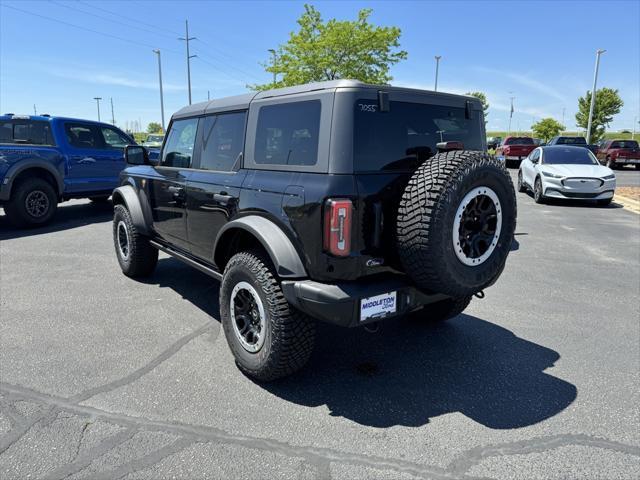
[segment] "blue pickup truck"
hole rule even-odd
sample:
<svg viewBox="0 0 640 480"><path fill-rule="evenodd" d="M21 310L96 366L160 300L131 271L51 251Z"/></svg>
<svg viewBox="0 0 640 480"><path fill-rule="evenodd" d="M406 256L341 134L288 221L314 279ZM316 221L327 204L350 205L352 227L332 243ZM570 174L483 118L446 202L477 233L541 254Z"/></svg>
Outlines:
<svg viewBox="0 0 640 480"><path fill-rule="evenodd" d="M114 188L118 186L119 173L126 166L123 154L124 146L136 143L130 136L112 125L85 120L46 116L29 116L8 114L0 116L0 203L11 223L20 227L38 226L49 222L55 214L58 203L73 198L87 198L97 202L107 201Z"/></svg>

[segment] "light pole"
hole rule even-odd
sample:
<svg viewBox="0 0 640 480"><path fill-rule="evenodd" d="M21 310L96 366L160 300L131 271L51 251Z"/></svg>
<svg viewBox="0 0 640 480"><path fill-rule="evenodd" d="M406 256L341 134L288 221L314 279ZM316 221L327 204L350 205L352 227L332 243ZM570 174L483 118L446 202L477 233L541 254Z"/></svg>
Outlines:
<svg viewBox="0 0 640 480"><path fill-rule="evenodd" d="M437 93L438 85L439 65L439 62L442 57L443 56L437 55L435 57L436 62L435 81L434 91L436 91Z"/></svg>
<svg viewBox="0 0 640 480"><path fill-rule="evenodd" d="M115 125L115 119L114 112L113 99L114 98L110 97L111 110L112 116L112 125Z"/></svg>
<svg viewBox="0 0 640 480"><path fill-rule="evenodd" d="M507 136L509 136L511 132L511 126L514 109L513 102L515 98L516 97L512 96L510 98L510 111L509 124ZM511 94L514 92L508 92Z"/></svg>
<svg viewBox="0 0 640 480"><path fill-rule="evenodd" d="M152 51L157 54L158 62L159 81L160 95L161 117L161 121L163 132L165 132L165 117L164 112L163 89L162 77L161 62L161 54L159 48Z"/></svg>
<svg viewBox="0 0 640 480"><path fill-rule="evenodd" d="M98 121L101 121L100 114L100 100L102 100L102 98L100 97L94 97L94 100L96 100L97 105Z"/></svg>
<svg viewBox="0 0 640 480"><path fill-rule="evenodd" d="M277 53L275 49L269 49L268 52L270 52L272 54L273 58L273 65L274 69L273 76L273 84L275 85L277 82L277 75L275 71L275 69L277 61Z"/></svg>
<svg viewBox="0 0 640 480"><path fill-rule="evenodd" d="M196 55L190 55L189 44L190 41L196 39L196 37L189 37L188 24L188 20L185 20L186 34L184 38L180 37L178 39L186 42L186 59L187 63L188 85L188 91L189 105L193 104L192 103L191 86L190 65L190 59L198 56Z"/></svg>
<svg viewBox="0 0 640 480"><path fill-rule="evenodd" d="M590 138L591 134L592 122L593 113L595 105L596 89L598 72L599 68L600 57L602 53L607 51L603 49L598 49L596 52L596 60L594 74L593 86L591 94L591 98L587 130L586 138L587 144L590 144Z"/></svg>
<svg viewBox="0 0 640 480"><path fill-rule="evenodd" d="M632 132L632 138L630 139L634 140L635 139L636 127L637 124L640 124L639 120L638 122L638 116L634 117Z"/></svg>
<svg viewBox="0 0 640 480"><path fill-rule="evenodd" d="M565 126L564 128L565 123L565 107L563 107L562 112L562 124L564 130Z"/></svg>

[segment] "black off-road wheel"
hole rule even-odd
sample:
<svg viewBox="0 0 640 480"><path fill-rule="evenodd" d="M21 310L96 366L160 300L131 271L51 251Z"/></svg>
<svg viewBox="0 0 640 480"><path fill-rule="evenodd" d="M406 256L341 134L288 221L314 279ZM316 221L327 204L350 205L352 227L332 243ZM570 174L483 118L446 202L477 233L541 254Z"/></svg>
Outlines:
<svg viewBox="0 0 640 480"><path fill-rule="evenodd" d="M470 151L451 151L437 154L425 163L415 172L404 191L398 212L397 233L398 251L402 265L407 273L419 287L427 291L443 293L456 298L472 295L495 282L502 271L512 243L516 220L515 192L509 174L496 159L482 152Z"/></svg>
<svg viewBox="0 0 640 480"><path fill-rule="evenodd" d="M149 244L149 240L138 231L133 223L130 213L124 205L119 204L115 206L114 210L113 231L113 238L117 259L123 273L127 276L134 278L140 278L148 276L154 271L158 260L158 250Z"/></svg>
<svg viewBox="0 0 640 480"><path fill-rule="evenodd" d="M226 266L221 284L219 298L221 319L226 338L238 366L245 374L259 381L266 382L290 375L303 367L308 360L313 350L315 334L315 323L311 318L290 306L284 296L271 262L261 251L239 252L231 258Z"/></svg>
<svg viewBox="0 0 640 480"><path fill-rule="evenodd" d="M56 212L58 200L54 187L47 181L41 178L28 178L18 181L11 193L11 198L5 205L5 212L10 222L17 227L24 227L31 228L45 225L50 222Z"/></svg>
<svg viewBox="0 0 640 480"><path fill-rule="evenodd" d="M431 324L440 323L453 318L462 313L468 306L472 299L472 296L466 296L462 297L446 299L432 304L427 305L419 310L411 313L408 318L412 321L417 321Z"/></svg>

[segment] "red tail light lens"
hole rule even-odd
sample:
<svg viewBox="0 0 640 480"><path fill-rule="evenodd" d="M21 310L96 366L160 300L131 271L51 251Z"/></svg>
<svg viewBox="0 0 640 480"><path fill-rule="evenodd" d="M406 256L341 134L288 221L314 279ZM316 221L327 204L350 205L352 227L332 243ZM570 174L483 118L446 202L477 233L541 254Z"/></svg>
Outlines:
<svg viewBox="0 0 640 480"><path fill-rule="evenodd" d="M349 256L351 248L351 238L352 216L353 205L351 201L346 199L330 199L325 202L324 219L324 236L323 243L325 251L335 256Z"/></svg>
<svg viewBox="0 0 640 480"><path fill-rule="evenodd" d="M503 146L503 152L504 154L508 154L510 150L510 147L509 146L505 146L504 148Z"/></svg>

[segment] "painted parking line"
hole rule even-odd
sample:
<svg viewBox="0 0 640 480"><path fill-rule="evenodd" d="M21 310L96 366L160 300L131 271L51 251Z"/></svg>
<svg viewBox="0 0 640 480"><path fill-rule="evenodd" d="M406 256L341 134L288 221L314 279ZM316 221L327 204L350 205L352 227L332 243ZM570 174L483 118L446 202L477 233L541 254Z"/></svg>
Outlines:
<svg viewBox="0 0 640 480"><path fill-rule="evenodd" d="M615 195L613 201L621 205L626 209L636 214L640 214L640 201L625 196L619 195Z"/></svg>

